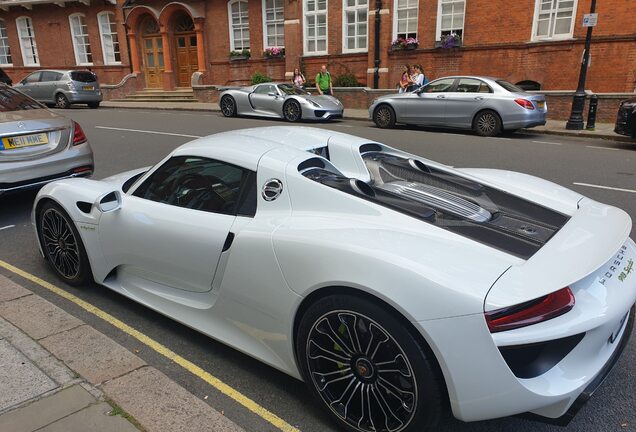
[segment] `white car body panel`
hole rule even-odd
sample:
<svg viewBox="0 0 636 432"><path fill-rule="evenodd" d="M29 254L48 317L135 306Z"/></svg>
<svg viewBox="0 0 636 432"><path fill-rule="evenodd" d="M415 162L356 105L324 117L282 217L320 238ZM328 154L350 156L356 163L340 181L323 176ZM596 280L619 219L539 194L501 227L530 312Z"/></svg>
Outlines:
<svg viewBox="0 0 636 432"><path fill-rule="evenodd" d="M99 181L79 179L56 182L42 188L34 206L34 218L41 200L51 199L63 206L75 223L88 253L95 281L299 379L294 350L294 324L301 303L326 287L344 287L369 294L385 302L410 321L430 346L443 372L454 416L467 422L531 411L552 418L560 417L595 377L617 348L607 337L622 338L617 328L636 299L636 276L630 275L618 290L616 279L600 283L618 250L626 259L636 259L636 248L628 236L632 222L624 211L592 201L550 182L525 175L496 170L456 169L380 145L387 154L413 158L450 175L459 175L537 203L570 219L528 260L355 195L339 191L304 176L297 167L306 160L320 157L308 151L329 145L329 162L347 177L368 181L372 176L360 154L360 147L371 141L331 131L297 127L273 127L218 134L188 143L167 156L191 155L223 161L256 171L257 209L255 217L228 216L154 203L130 195L158 168L142 169ZM578 300L573 310L552 320L518 329L492 334L486 325L484 312L537 298L569 285ZM559 364L537 378L521 379L513 373L497 348L563 338L583 332L586 336ZM121 193L121 208L102 214L94 205L87 214L76 206L77 201L92 203L115 189ZM262 186L273 178L284 184L278 199L267 201L260 195ZM120 189L126 180L146 171L126 193ZM221 250L227 231L236 234L229 250ZM130 271L125 267L137 264L139 269ZM217 224L207 233L205 225Z"/></svg>

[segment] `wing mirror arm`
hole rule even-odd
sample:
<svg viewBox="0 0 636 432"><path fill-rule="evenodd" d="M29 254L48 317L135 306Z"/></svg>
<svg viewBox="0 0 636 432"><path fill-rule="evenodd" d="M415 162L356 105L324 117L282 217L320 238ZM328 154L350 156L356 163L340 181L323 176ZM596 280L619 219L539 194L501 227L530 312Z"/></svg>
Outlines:
<svg viewBox="0 0 636 432"><path fill-rule="evenodd" d="M113 191L108 193L104 194L97 198L95 202L95 206L100 212L104 213L111 212L117 210L121 208L122 200L121 193L118 191Z"/></svg>

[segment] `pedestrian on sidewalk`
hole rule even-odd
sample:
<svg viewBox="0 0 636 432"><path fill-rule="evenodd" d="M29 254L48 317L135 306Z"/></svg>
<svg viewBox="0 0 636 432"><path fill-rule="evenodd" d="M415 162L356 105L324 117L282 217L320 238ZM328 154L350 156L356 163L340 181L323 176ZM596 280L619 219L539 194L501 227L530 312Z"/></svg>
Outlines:
<svg viewBox="0 0 636 432"><path fill-rule="evenodd" d="M322 65L321 70L316 76L316 87L320 95L329 94L327 95L333 96L332 81L331 76L327 69L326 65Z"/></svg>
<svg viewBox="0 0 636 432"><path fill-rule="evenodd" d="M418 89L424 85L424 80L425 78L421 71L421 66L416 64L412 66L413 72L410 78L411 78L412 84L408 87L407 91L410 92L414 91Z"/></svg>
<svg viewBox="0 0 636 432"><path fill-rule="evenodd" d="M399 93L403 93L406 92L408 87L414 83L411 79L411 68L408 64L403 66L401 78L398 85L398 89Z"/></svg>
<svg viewBox="0 0 636 432"><path fill-rule="evenodd" d="M300 87L304 85L306 81L304 76L303 75L299 70L299 68L296 68L293 75L292 82L295 86Z"/></svg>

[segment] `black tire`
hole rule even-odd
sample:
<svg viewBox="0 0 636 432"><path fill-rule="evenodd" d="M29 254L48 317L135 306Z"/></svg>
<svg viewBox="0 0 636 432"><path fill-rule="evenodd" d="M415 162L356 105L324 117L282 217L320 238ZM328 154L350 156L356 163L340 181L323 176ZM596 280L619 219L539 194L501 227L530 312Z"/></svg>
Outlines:
<svg viewBox="0 0 636 432"><path fill-rule="evenodd" d="M501 120L499 116L495 111L489 110L485 110L478 113L475 117L473 121L473 129L476 134L480 136L489 137L497 136L501 133L502 127Z"/></svg>
<svg viewBox="0 0 636 432"><path fill-rule="evenodd" d="M58 108L65 109L70 107L70 103L68 99L64 94L60 93L57 93L55 97L56 107Z"/></svg>
<svg viewBox="0 0 636 432"><path fill-rule="evenodd" d="M373 116L373 120L376 125L380 128L392 128L395 126L396 118L395 113L392 107L388 105L381 105L375 109Z"/></svg>
<svg viewBox="0 0 636 432"><path fill-rule="evenodd" d="M302 110L300 105L296 100L291 100L286 102L283 106L283 114L286 121L293 122L297 122L301 120L302 116Z"/></svg>
<svg viewBox="0 0 636 432"><path fill-rule="evenodd" d="M87 104L90 109L95 109L99 108L100 104L100 102L90 102Z"/></svg>
<svg viewBox="0 0 636 432"><path fill-rule="evenodd" d="M222 112L225 117L235 117L237 113L236 103L233 97L228 95L221 97L220 106Z"/></svg>
<svg viewBox="0 0 636 432"><path fill-rule="evenodd" d="M434 370L435 366L430 349L422 346L400 319L372 300L350 295L332 295L321 299L309 307L301 319L296 338L296 353L301 372L312 394L324 409L345 429L354 432L421 432L434 429L443 413L444 401L441 380ZM342 403L346 398L347 404Z"/></svg>
<svg viewBox="0 0 636 432"><path fill-rule="evenodd" d="M92 273L87 255L80 236L72 220L61 206L51 201L46 201L39 210L37 216L37 228L39 239L45 258L57 276L69 285L78 286L92 282Z"/></svg>

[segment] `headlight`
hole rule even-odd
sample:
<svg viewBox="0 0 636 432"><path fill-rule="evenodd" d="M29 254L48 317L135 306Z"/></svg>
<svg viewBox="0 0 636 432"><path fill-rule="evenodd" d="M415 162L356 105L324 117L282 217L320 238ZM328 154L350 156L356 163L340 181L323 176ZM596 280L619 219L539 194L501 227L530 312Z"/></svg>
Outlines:
<svg viewBox="0 0 636 432"><path fill-rule="evenodd" d="M317 103L311 100L308 100L309 103L315 107L320 108L321 106Z"/></svg>

